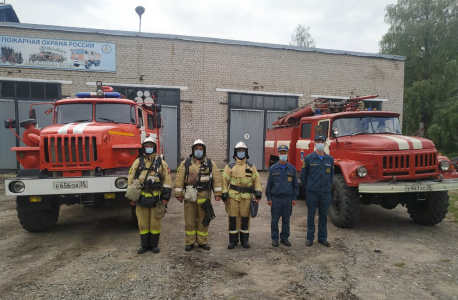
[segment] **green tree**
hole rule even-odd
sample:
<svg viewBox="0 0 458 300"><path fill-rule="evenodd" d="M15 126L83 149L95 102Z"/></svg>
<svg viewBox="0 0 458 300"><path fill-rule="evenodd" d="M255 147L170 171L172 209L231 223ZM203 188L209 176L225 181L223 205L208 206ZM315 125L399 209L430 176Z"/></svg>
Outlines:
<svg viewBox="0 0 458 300"><path fill-rule="evenodd" d="M406 56L405 68L403 130L405 134L412 134L417 131L419 122L425 122L427 137L435 142L437 148L445 152L457 152L458 122L453 120L458 113L457 97L458 89L458 0L398 0L397 4L387 6L386 10L385 21L390 27L379 43L381 53Z"/></svg>
<svg viewBox="0 0 458 300"><path fill-rule="evenodd" d="M289 45L293 46L308 47L315 47L315 42L312 38L309 31L310 31L310 27L305 27L305 25L298 24L293 33L291 37L291 41Z"/></svg>

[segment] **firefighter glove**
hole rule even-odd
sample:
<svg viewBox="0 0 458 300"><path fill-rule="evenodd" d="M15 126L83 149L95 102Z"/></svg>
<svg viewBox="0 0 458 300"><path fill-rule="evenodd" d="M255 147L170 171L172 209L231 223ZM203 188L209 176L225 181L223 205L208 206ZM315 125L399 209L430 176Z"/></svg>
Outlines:
<svg viewBox="0 0 458 300"><path fill-rule="evenodd" d="M207 199L201 206L201 208L205 210L205 215L202 221L202 225L207 226L209 226L210 223L215 217L214 211L212 206L211 203L210 199Z"/></svg>

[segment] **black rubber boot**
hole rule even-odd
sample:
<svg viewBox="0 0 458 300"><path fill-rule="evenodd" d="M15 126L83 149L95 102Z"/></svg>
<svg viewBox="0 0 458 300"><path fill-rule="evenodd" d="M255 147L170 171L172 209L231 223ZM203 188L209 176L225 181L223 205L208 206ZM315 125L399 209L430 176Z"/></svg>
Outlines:
<svg viewBox="0 0 458 300"><path fill-rule="evenodd" d="M241 233L243 232L240 233L241 245L245 248L250 248L250 244L248 243L249 239L249 233Z"/></svg>
<svg viewBox="0 0 458 300"><path fill-rule="evenodd" d="M250 218L248 217L242 217L241 220L241 230L240 235L241 245L245 248L250 248L250 246L248 242L249 238L249 233L241 232L244 231L248 231L249 226L249 222Z"/></svg>
<svg viewBox="0 0 458 300"><path fill-rule="evenodd" d="M160 233L158 234L154 234L150 233L150 244L153 253L159 253L160 249L158 248L159 236L160 238Z"/></svg>
<svg viewBox="0 0 458 300"><path fill-rule="evenodd" d="M191 251L194 247L196 245L193 244L191 245L186 245L185 247L185 251Z"/></svg>
<svg viewBox="0 0 458 300"><path fill-rule="evenodd" d="M140 234L141 240L141 248L136 252L139 254L143 254L148 251L149 247L150 247L149 238L149 233L145 234Z"/></svg>
<svg viewBox="0 0 458 300"><path fill-rule="evenodd" d="M232 233L234 234L229 234L229 242L228 249L233 249L237 246L238 240L238 234L236 233Z"/></svg>
<svg viewBox="0 0 458 300"><path fill-rule="evenodd" d="M201 248L205 250L210 250L211 247L207 244L202 244L204 245L199 245L199 248Z"/></svg>

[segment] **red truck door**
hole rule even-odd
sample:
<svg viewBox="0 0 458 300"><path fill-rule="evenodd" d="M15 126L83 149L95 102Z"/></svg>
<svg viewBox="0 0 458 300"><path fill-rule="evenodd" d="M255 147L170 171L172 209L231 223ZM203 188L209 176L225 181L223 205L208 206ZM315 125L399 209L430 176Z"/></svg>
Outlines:
<svg viewBox="0 0 458 300"><path fill-rule="evenodd" d="M313 152L313 143L311 139L312 135L312 122L311 121L307 122L301 123L300 129L299 138L296 144L296 167L301 167L297 165L299 164L303 165L302 164L302 161L305 156Z"/></svg>

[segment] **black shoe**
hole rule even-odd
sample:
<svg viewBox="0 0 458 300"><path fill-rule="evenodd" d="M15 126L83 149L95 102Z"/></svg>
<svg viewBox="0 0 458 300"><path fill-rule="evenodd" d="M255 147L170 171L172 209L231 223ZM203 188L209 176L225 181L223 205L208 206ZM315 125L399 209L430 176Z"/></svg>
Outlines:
<svg viewBox="0 0 458 300"><path fill-rule="evenodd" d="M286 239L281 239L281 243L282 243L286 246L291 246L291 243Z"/></svg>
<svg viewBox="0 0 458 300"><path fill-rule="evenodd" d="M204 245L199 245L199 248L201 248L205 250L210 250L210 246L207 244L202 244Z"/></svg>
<svg viewBox="0 0 458 300"><path fill-rule="evenodd" d="M228 249L234 249L236 247L237 243L234 241L230 241L228 245Z"/></svg>
<svg viewBox="0 0 458 300"><path fill-rule="evenodd" d="M306 245L310 247L311 245L312 247L313 241L314 240L307 240L306 243Z"/></svg>
<svg viewBox="0 0 458 300"><path fill-rule="evenodd" d="M328 247L332 246L325 240L326 241L318 241L318 243L319 243L327 247Z"/></svg>
<svg viewBox="0 0 458 300"><path fill-rule="evenodd" d="M190 251L194 248L194 244L190 245L186 245L185 250L186 251Z"/></svg>
<svg viewBox="0 0 458 300"><path fill-rule="evenodd" d="M272 240L272 246L274 247L278 247L279 245L278 244L278 240Z"/></svg>
<svg viewBox="0 0 458 300"><path fill-rule="evenodd" d="M138 249L137 253L139 254L143 254L147 252L149 248L142 247Z"/></svg>
<svg viewBox="0 0 458 300"><path fill-rule="evenodd" d="M249 233L243 233L241 232L240 234L241 244L243 247L247 249L250 248L250 244L248 243L249 239Z"/></svg>
<svg viewBox="0 0 458 300"><path fill-rule="evenodd" d="M152 250L153 253L159 253L160 251L161 250L157 247L153 247Z"/></svg>

